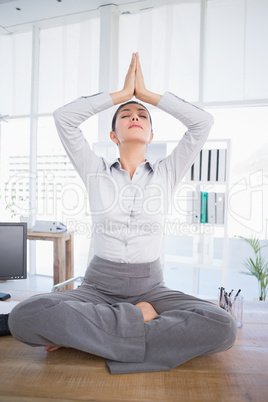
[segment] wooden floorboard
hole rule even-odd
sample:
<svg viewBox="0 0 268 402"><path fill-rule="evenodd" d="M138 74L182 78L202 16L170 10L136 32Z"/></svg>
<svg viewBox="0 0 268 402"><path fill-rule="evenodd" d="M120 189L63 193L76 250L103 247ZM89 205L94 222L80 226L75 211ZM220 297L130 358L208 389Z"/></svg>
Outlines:
<svg viewBox="0 0 268 402"><path fill-rule="evenodd" d="M244 318L245 322L243 328L239 329L237 340L233 348L223 353L195 358L168 372L142 373L137 374L111 375L103 359L83 352L71 349L61 349L52 353L46 353L43 348L33 348L17 341L10 336L0 338L0 401L12 402L77 401L148 402L191 401L208 402L229 401L238 402L243 401L268 402L268 302L262 304L255 303L255 307L250 303Z"/></svg>

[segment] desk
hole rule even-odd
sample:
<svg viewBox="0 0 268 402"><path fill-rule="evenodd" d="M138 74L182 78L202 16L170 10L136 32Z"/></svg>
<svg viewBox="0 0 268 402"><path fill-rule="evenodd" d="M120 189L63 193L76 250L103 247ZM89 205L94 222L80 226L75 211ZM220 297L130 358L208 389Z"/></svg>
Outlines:
<svg viewBox="0 0 268 402"><path fill-rule="evenodd" d="M245 300L244 307L244 326L238 329L238 335L234 347L224 352L212 355L200 356L186 362L170 371L116 375L110 375L103 358L70 348L63 348L55 352L46 353L42 347L31 347L16 340L10 336L1 337L0 342L0 402L25 401L38 402L55 399L59 402L70 401L110 401L183 402L187 401L196 402L213 402L217 401L226 402L267 402L268 388L268 302L250 301ZM12 292L12 300L23 300L31 296L33 292L25 291ZM9 303L9 300L1 303Z"/></svg>
<svg viewBox="0 0 268 402"><path fill-rule="evenodd" d="M74 232L70 231L62 232L63 233L39 232L27 231L27 239L32 240L36 240L53 241L53 271L54 285L64 281L73 277L74 276L73 261L73 242ZM70 290L72 287L72 283L66 287Z"/></svg>

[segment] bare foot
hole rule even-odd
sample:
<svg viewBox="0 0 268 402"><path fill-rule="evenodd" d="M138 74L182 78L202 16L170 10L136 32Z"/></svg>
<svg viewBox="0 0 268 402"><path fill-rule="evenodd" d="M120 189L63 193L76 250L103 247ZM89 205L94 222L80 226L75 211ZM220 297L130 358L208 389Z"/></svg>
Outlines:
<svg viewBox="0 0 268 402"><path fill-rule="evenodd" d="M147 302L141 302L135 305L140 308L142 311L144 319L144 322L148 322L152 320L159 315L157 313L151 304Z"/></svg>
<svg viewBox="0 0 268 402"><path fill-rule="evenodd" d="M61 346L45 346L45 351L50 352L56 351L57 350L61 348Z"/></svg>

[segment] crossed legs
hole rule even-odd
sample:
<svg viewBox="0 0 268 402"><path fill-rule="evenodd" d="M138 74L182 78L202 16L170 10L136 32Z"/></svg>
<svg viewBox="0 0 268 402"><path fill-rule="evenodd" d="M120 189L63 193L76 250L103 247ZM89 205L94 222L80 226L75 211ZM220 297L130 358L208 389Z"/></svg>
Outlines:
<svg viewBox="0 0 268 402"><path fill-rule="evenodd" d="M138 372L168 370L198 355L214 353L228 349L233 345L236 335L236 325L230 314L210 303L182 293L168 289L163 285L157 285L149 292L138 297L131 297L124 301L105 295L90 287L82 286L74 291L63 292L49 294L31 298L15 307L10 316L9 324L11 332L15 338L33 346L47 346L48 351L56 350L60 346L71 347L101 356L105 358L112 374Z"/></svg>

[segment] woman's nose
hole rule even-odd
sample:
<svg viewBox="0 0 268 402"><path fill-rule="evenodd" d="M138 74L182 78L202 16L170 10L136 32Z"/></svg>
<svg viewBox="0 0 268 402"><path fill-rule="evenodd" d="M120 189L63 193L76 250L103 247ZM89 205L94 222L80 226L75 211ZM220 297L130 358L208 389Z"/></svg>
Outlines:
<svg viewBox="0 0 268 402"><path fill-rule="evenodd" d="M134 120L138 121L138 116L133 116L132 118L132 122Z"/></svg>

